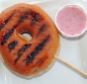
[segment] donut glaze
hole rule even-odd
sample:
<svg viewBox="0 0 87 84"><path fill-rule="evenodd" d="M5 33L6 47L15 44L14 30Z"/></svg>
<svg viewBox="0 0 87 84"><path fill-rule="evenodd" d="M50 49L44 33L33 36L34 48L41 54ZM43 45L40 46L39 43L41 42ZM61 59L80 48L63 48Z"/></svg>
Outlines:
<svg viewBox="0 0 87 84"><path fill-rule="evenodd" d="M59 48L59 34L55 26L52 21L49 17L42 9L35 5L23 4L18 4L16 5L11 7L7 9L0 14L0 52L2 55L2 59L3 57L4 62L9 69L14 72L23 76L28 76L30 77L38 75L41 73L42 73L47 70L49 66L53 63L53 61L55 58L55 54L56 52ZM29 41L25 40L22 36L23 33L29 33L32 37L33 38Z"/></svg>

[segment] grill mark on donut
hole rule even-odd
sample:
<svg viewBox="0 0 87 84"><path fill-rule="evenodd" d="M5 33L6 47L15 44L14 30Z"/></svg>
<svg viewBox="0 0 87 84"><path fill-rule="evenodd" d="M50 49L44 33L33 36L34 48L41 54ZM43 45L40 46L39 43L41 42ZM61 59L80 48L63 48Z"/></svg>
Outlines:
<svg viewBox="0 0 87 84"><path fill-rule="evenodd" d="M26 50L32 45L30 44L26 44L24 45L18 50L17 54L17 58L15 59L15 63L19 62L18 61Z"/></svg>
<svg viewBox="0 0 87 84"><path fill-rule="evenodd" d="M1 45L4 45L12 34L14 30L15 29L12 29L8 31L3 37L1 43Z"/></svg>
<svg viewBox="0 0 87 84"><path fill-rule="evenodd" d="M14 29L20 25L21 23L22 22L26 19L28 14L30 13L26 12L22 15L20 17L19 15L19 20L17 22L13 27Z"/></svg>
<svg viewBox="0 0 87 84"><path fill-rule="evenodd" d="M13 17L14 13L12 13L4 22L0 24L0 32L2 30L12 17Z"/></svg>
<svg viewBox="0 0 87 84"><path fill-rule="evenodd" d="M47 26L46 24L43 24L40 28L37 34L37 36L41 33L45 31Z"/></svg>
<svg viewBox="0 0 87 84"><path fill-rule="evenodd" d="M38 20L39 22L40 16L38 13L33 13L35 12L31 13L32 17L31 23L32 25L36 23Z"/></svg>
<svg viewBox="0 0 87 84"><path fill-rule="evenodd" d="M41 64L45 64L44 63L48 58L48 56L43 56L36 64L38 65L36 66L40 66L39 67L43 65Z"/></svg>
<svg viewBox="0 0 87 84"><path fill-rule="evenodd" d="M48 35L39 45L35 48L33 52L31 52L31 54L27 56L27 58L25 60L26 65L28 65L31 61L32 63L32 60L36 57L39 52L41 52L41 51L45 45L49 40L50 36Z"/></svg>
<svg viewBox="0 0 87 84"><path fill-rule="evenodd" d="M8 44L8 47L9 51L12 51L16 46L18 42L16 40L12 41L12 42Z"/></svg>
<svg viewBox="0 0 87 84"><path fill-rule="evenodd" d="M25 15L29 13L25 12L25 14L19 17L19 19L17 23L13 25L13 27L9 30L7 32L3 37L1 43L1 45L4 45L13 33L16 28L22 23L20 22L23 22L26 17L27 19L27 15Z"/></svg>

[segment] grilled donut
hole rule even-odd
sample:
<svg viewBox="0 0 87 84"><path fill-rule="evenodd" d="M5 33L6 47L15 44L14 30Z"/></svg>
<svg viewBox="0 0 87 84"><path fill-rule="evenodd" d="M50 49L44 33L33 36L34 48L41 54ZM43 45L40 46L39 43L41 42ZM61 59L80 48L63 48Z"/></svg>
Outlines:
<svg viewBox="0 0 87 84"><path fill-rule="evenodd" d="M18 4L16 5L11 7L7 9L0 14L0 52L2 55L2 59L3 57L4 62L9 68L12 71L23 76L27 76L29 77L36 76L42 73L47 70L49 66L53 63L53 61L55 58L55 54L57 50L58 48L59 50L59 34L55 26L52 21L46 13L41 9L37 6L36 5L22 4ZM22 35L22 34L27 33L30 35L31 35L32 39L28 41L23 38Z"/></svg>

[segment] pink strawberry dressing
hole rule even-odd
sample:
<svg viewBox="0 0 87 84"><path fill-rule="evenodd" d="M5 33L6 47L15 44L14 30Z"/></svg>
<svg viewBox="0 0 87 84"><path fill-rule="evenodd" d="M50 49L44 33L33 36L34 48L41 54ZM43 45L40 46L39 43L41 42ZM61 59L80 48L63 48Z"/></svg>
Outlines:
<svg viewBox="0 0 87 84"><path fill-rule="evenodd" d="M67 36L71 36L71 37L80 35L82 33L86 30L86 19L87 21L86 15L83 10L76 6L68 6L64 8L57 13L56 21L58 28L62 34L66 35Z"/></svg>

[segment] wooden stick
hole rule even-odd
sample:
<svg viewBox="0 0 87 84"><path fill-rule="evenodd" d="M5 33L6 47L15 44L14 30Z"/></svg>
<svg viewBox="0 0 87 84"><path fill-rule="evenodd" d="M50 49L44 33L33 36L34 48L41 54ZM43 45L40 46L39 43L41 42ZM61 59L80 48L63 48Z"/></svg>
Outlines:
<svg viewBox="0 0 87 84"><path fill-rule="evenodd" d="M65 65L76 72L80 75L84 77L85 78L87 78L87 73L79 69L79 68L72 64L68 62L63 58L59 57L56 57L56 60Z"/></svg>

